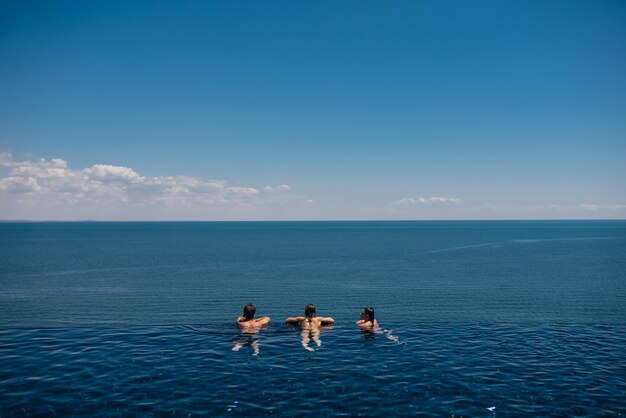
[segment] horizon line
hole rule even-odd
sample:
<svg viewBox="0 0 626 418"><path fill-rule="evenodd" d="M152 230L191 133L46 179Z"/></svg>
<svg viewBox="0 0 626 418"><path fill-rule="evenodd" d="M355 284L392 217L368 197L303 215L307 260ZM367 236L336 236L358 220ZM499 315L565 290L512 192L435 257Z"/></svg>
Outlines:
<svg viewBox="0 0 626 418"><path fill-rule="evenodd" d="M325 219L267 220L95 220L87 219L53 220L55 219L43 220L13 219L0 219L0 223L250 223L309 222L520 222L537 221L541 222L550 221L576 222L585 221L626 221L626 218L543 218L539 219L521 218L512 218L508 219Z"/></svg>

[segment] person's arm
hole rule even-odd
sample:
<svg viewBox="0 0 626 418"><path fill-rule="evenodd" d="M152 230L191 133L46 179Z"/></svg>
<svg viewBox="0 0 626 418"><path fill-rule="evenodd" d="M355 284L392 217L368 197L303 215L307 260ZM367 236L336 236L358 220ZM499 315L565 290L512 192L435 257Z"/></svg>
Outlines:
<svg viewBox="0 0 626 418"><path fill-rule="evenodd" d="M359 320L355 323L358 325L360 325L364 324L365 321L361 319L362 320Z"/></svg>
<svg viewBox="0 0 626 418"><path fill-rule="evenodd" d="M327 325L334 324L335 321L334 320L332 317L319 317L321 325Z"/></svg>
<svg viewBox="0 0 626 418"><path fill-rule="evenodd" d="M299 317L291 317L286 319L285 321L286 323L296 325L303 321L306 318L302 316L297 316Z"/></svg>
<svg viewBox="0 0 626 418"><path fill-rule="evenodd" d="M240 323L240 322L244 321L245 318L243 316L239 316L236 320L236 323Z"/></svg>
<svg viewBox="0 0 626 418"><path fill-rule="evenodd" d="M257 324L255 325L259 326L263 326L269 323L270 321L270 317L266 317L268 316L260 318L254 322Z"/></svg>

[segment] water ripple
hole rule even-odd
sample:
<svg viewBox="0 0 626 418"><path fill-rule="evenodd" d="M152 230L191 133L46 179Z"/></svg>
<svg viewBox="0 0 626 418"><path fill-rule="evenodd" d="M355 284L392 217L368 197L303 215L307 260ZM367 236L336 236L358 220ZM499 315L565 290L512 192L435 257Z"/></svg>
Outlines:
<svg viewBox="0 0 626 418"><path fill-rule="evenodd" d="M336 326L321 333L321 345L311 353L302 349L299 329L278 325L253 334L244 333L232 326L210 327L198 325L108 328L0 329L0 415L56 415L91 416L170 415L174 416L236 414L246 415L387 416L391 415L450 416L492 416L496 413L511 416L598 416L626 414L622 399L626 389L625 327L601 325L431 324L415 326L399 325L392 327L402 344L390 340L383 334L364 334L353 326Z"/></svg>

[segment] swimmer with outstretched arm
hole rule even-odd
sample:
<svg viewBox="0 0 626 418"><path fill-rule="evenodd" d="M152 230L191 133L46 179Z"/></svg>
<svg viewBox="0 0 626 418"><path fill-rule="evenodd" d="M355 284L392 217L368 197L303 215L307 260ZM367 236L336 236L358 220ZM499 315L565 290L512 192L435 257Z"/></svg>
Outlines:
<svg viewBox="0 0 626 418"><path fill-rule="evenodd" d="M322 343L320 339L320 331L323 326L334 324L334 319L330 317L318 317L316 314L316 310L315 305L310 304L305 307L305 316L291 317L286 319L286 324L296 325L300 325L302 329L301 336L301 343L304 349L308 351L315 351L315 349L309 346L309 342L312 340L318 348L321 347Z"/></svg>
<svg viewBox="0 0 626 418"><path fill-rule="evenodd" d="M258 328L268 324L270 321L270 317L265 316L258 319L254 319L256 311L255 306L251 303L249 303L243 307L243 315L238 317L236 321L238 326L245 329L250 328Z"/></svg>
<svg viewBox="0 0 626 418"><path fill-rule="evenodd" d="M256 307L251 303L249 303L243 307L243 315L236 318L236 323L241 330L242 335L243 336L234 341L232 351L238 351L245 346L249 346L253 348L255 356L259 355L260 350L260 346L257 338L253 337L258 334L260 328L266 325L270 322L270 318L266 316L258 319L253 319L256 312Z"/></svg>
<svg viewBox="0 0 626 418"><path fill-rule="evenodd" d="M301 325L305 329L319 328L321 326L334 324L335 320L331 317L318 317L316 314L316 309L314 304L308 304L305 308L304 316L300 316L287 318L285 322L292 325Z"/></svg>

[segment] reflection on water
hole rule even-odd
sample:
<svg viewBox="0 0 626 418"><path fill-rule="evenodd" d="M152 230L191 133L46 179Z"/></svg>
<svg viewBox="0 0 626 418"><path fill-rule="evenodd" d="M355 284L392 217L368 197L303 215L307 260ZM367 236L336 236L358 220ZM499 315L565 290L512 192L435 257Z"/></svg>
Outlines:
<svg viewBox="0 0 626 418"><path fill-rule="evenodd" d="M232 351L238 352L241 348L246 347L252 347L253 351L252 355L258 356L260 352L260 346L258 337L259 333L259 329L248 329L244 330L241 330L241 335L236 338L233 343Z"/></svg>
<svg viewBox="0 0 626 418"><path fill-rule="evenodd" d="M211 328L203 326L31 329L0 330L0 416L222 416L232 411L242 416L276 415L281 416L492 416L495 411L503 416L617 416L626 414L623 398L626 388L626 377L623 366L626 362L626 327L599 325L423 324L418 326L393 324L393 333L384 329L364 333L352 324L338 324L324 336L324 348L332 351L332 355L322 355L320 350L303 353L300 347L301 330L283 326L274 326L256 333L240 333L228 325ZM263 342L263 355L252 357L241 353L254 351L260 335ZM315 333L305 335L310 348L316 348ZM402 344L390 343L389 339L399 335ZM231 350L241 342L239 354Z"/></svg>
<svg viewBox="0 0 626 418"><path fill-rule="evenodd" d="M373 338L377 335L385 336L389 340L398 343L400 343L398 336L393 335L393 331L386 329L382 329L378 326L375 327L365 327L361 328L361 333L364 338L369 339Z"/></svg>
<svg viewBox="0 0 626 418"><path fill-rule="evenodd" d="M321 348L322 342L320 338L321 330L333 329L332 325L319 328L318 327L306 328L306 327L302 329L300 334L301 338L301 342L304 349L308 351L315 351L315 349L308 345L311 341L315 344L317 348Z"/></svg>
<svg viewBox="0 0 626 418"><path fill-rule="evenodd" d="M309 351L315 351L315 349L309 346L309 342L312 340L318 348L321 347L320 330L316 328L312 329L304 329L301 331L302 343L303 348Z"/></svg>

